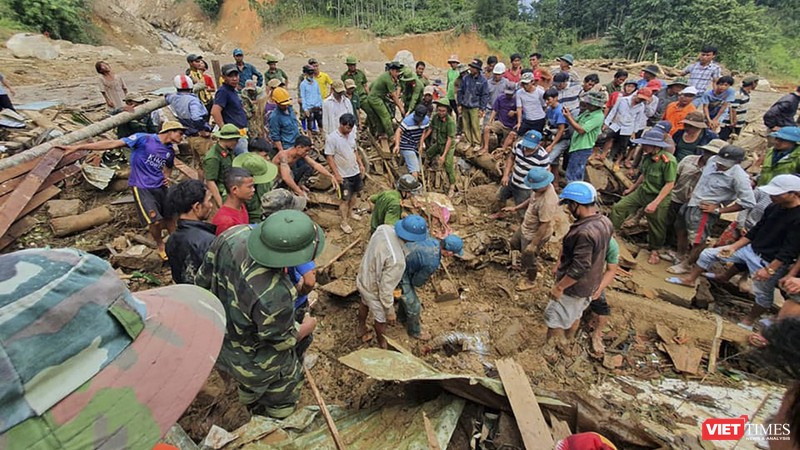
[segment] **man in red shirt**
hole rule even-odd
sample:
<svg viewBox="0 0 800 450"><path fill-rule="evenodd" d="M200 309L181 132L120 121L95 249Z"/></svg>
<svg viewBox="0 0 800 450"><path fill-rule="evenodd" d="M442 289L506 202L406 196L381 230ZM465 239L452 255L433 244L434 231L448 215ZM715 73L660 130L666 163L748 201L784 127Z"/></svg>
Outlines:
<svg viewBox="0 0 800 450"><path fill-rule="evenodd" d="M216 225L216 235L218 236L228 229L237 225L244 225L249 223L249 216L246 207L246 202L253 198L255 191L254 180L250 172L242 168L230 168L226 177L225 184L228 194L222 206L212 219L212 224Z"/></svg>

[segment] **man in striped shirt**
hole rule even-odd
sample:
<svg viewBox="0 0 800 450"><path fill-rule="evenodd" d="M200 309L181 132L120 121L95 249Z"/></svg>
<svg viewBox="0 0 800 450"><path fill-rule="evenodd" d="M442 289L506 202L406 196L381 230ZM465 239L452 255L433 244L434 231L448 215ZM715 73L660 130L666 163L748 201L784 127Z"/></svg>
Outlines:
<svg viewBox="0 0 800 450"><path fill-rule="evenodd" d="M497 212L489 218L503 218L503 213L499 212L508 200L512 198L517 206L529 199L532 191L524 182L530 169L536 166L547 166L548 154L540 145L542 137L541 133L535 130L529 130L518 144L517 143L505 161L504 172L493 209Z"/></svg>
<svg viewBox="0 0 800 450"><path fill-rule="evenodd" d="M575 116L579 115L580 111L580 94L583 89L581 83L573 84L570 82L570 78L568 74L564 72L559 72L554 75L553 80L553 84L557 89L559 94L558 101L564 108L569 109L571 113Z"/></svg>
<svg viewBox="0 0 800 450"><path fill-rule="evenodd" d="M431 132L430 127L430 120L427 114L427 106L421 104L416 106L415 110L404 118L395 133L393 150L395 154L402 154L406 164L408 172L417 179L420 169L419 154L423 142Z"/></svg>
<svg viewBox="0 0 800 450"><path fill-rule="evenodd" d="M680 76L689 75L688 81L690 86L694 86L698 91L698 96L700 96L707 90L715 84L717 79L721 76L721 67L714 60L717 54L717 48L713 46L704 46L701 50L697 61L689 65L681 72Z"/></svg>
<svg viewBox="0 0 800 450"><path fill-rule="evenodd" d="M755 76L749 76L742 81L742 85L734 100L731 103L728 110L723 116L720 122L721 128L719 135L721 139L727 141L732 134L740 135L742 128L747 124L747 112L749 107L750 95L752 91L757 87L759 77Z"/></svg>

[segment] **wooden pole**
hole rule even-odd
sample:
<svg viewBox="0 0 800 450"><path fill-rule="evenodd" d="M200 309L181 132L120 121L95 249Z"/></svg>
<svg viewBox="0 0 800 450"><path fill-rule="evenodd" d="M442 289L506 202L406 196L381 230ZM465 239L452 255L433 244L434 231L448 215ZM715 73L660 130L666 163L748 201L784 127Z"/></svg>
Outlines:
<svg viewBox="0 0 800 450"><path fill-rule="evenodd" d="M134 109L134 112L124 112L110 117L73 132L34 147L30 149L6 158L0 159L0 171L13 167L17 165L34 159L47 153L53 146L68 145L102 134L132 120L146 115L157 109L167 106L165 98L159 98L150 101Z"/></svg>
<svg viewBox="0 0 800 450"><path fill-rule="evenodd" d="M308 369L303 364L303 369L305 376L308 381L316 400L324 417L337 449L338 450L345 450L346 448L340 436L337 428L317 387L313 377Z"/></svg>
<svg viewBox="0 0 800 450"><path fill-rule="evenodd" d="M359 237L340 252L336 255L329 261L325 264L317 269L320 272L324 270L340 259L344 255L357 244L361 241L361 238Z"/></svg>
<svg viewBox="0 0 800 450"><path fill-rule="evenodd" d="M212 68L214 75L214 80L215 86L219 89L220 86L218 86L221 75L220 63L219 60L214 59L210 62L212 63Z"/></svg>

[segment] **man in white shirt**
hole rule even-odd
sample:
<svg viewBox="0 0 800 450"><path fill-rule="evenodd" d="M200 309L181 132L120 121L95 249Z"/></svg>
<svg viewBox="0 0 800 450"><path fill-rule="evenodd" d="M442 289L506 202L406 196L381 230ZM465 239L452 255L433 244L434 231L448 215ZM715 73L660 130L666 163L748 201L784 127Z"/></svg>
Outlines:
<svg viewBox="0 0 800 450"><path fill-rule="evenodd" d="M342 80L335 80L331 85L331 95L326 98L323 102L322 108L323 120L323 130L336 130L339 126L339 120L342 115L349 113L354 115L354 111L351 100L345 95L346 89Z"/></svg>
<svg viewBox="0 0 800 450"><path fill-rule="evenodd" d="M610 130L614 133L608 137L613 140L611 151L611 159L618 165L626 155L626 151L632 135L638 131L638 127L642 122L646 121L645 114L645 105L652 97L652 91L646 87L641 89L634 95L619 98L607 115L604 121L603 131Z"/></svg>
<svg viewBox="0 0 800 450"><path fill-rule="evenodd" d="M349 219L359 220L360 218L352 211L355 204L357 195L363 188L362 174L366 173L363 163L357 150L357 142L354 130L356 122L355 116L350 113L345 113L339 118L338 127L327 136L324 153L333 175L339 185L340 211L342 218L341 229L347 234L351 234L353 230L349 224Z"/></svg>

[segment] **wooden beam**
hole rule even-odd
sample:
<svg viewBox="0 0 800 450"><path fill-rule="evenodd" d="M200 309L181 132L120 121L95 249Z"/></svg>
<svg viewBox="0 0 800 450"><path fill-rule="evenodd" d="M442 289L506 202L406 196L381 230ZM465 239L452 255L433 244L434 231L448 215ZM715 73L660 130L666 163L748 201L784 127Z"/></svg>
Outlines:
<svg viewBox="0 0 800 450"><path fill-rule="evenodd" d="M67 166L72 164L84 157L90 152L86 151L78 151L67 154L65 151L65 155L55 168L56 170L64 168ZM21 176L5 181L0 184L0 196L6 195L14 190L22 181L24 177ZM44 181L43 186L48 185L48 180ZM80 170L76 166L75 170ZM75 171L71 174L77 173Z"/></svg>
<svg viewBox="0 0 800 450"><path fill-rule="evenodd" d="M38 193L49 187L54 185L59 182L80 172L80 167L73 165L62 168L52 173L48 176L39 188ZM11 192L6 194L0 195L0 209L4 204L11 196Z"/></svg>
<svg viewBox="0 0 800 450"><path fill-rule="evenodd" d="M50 186L36 193L28 203L26 207L21 211L17 217L17 221L26 216L60 193L62 190L55 186Z"/></svg>
<svg viewBox="0 0 800 450"><path fill-rule="evenodd" d="M177 158L174 158L174 164L175 168L191 179L196 180L200 179L197 170L187 165Z"/></svg>
<svg viewBox="0 0 800 450"><path fill-rule="evenodd" d="M5 236L0 239L0 250L4 249L19 238L33 229L37 223L35 218L27 216L16 222L11 226Z"/></svg>
<svg viewBox="0 0 800 450"><path fill-rule="evenodd" d="M552 449L555 445L550 431L527 376L521 366L513 358L498 360L496 364L504 389L509 400L526 449L530 450L543 449Z"/></svg>
<svg viewBox="0 0 800 450"><path fill-rule="evenodd" d="M50 174L63 156L63 151L59 149L55 148L49 150L42 160L27 174L23 180L0 209L0 236L4 235L19 215L26 207L45 180Z"/></svg>

